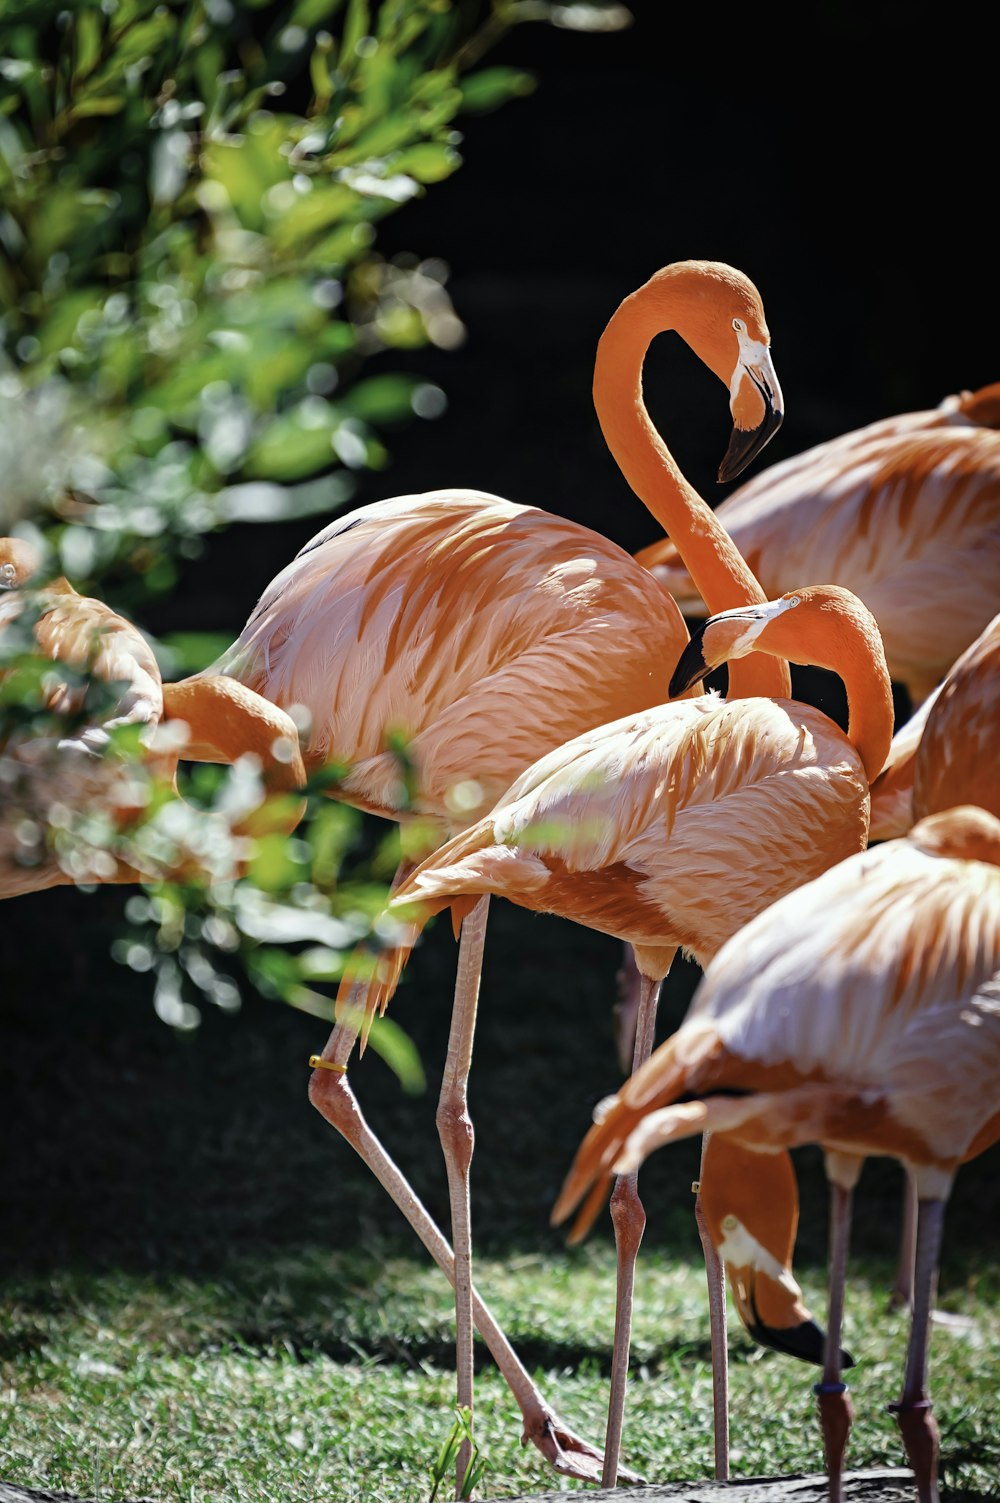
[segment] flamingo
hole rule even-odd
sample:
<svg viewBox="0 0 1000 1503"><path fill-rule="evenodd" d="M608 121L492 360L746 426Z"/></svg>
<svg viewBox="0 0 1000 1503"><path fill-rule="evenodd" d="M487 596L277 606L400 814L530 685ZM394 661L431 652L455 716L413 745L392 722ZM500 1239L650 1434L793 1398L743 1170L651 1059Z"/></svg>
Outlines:
<svg viewBox="0 0 1000 1503"><path fill-rule="evenodd" d="M914 711L995 613L1000 569L1000 382L946 399L935 409L905 413L859 428L776 463L742 485L718 505L716 512L768 595L787 591L798 579L823 578L846 585L866 602L879 624L891 677L905 688ZM711 613L670 539L655 542L635 555L671 591L689 620Z"/></svg>
<svg viewBox="0 0 1000 1503"><path fill-rule="evenodd" d="M79 595L64 577L34 584L42 556L26 538L0 538L0 632L9 631L21 615L32 621L33 650L54 665L46 680L46 708L57 716L78 715L80 726L62 737L15 731L0 744L6 797L0 821L0 899L74 882L127 883L157 874L135 869L122 854L109 849L74 851L72 862L63 861L47 839L53 805L79 811L104 810L121 834L146 812L148 789L126 761L114 754L112 733L123 726L138 726L143 768L175 784L178 760L231 763L246 753L257 757L261 768L262 799L232 826L236 836L291 831L306 809L299 792L306 779L294 723L285 712L233 680L194 678L163 685L154 651L136 626L98 599ZM97 722L88 712L85 688L57 670L62 663L106 685L115 699L110 712ZM198 857L179 843L173 875L192 875L198 868ZM37 839L25 841L26 827Z"/></svg>
<svg viewBox="0 0 1000 1503"><path fill-rule="evenodd" d="M355 806L401 823L407 855L396 878L401 882L420 839L424 850L475 822L540 755L596 724L651 708L665 698L665 668L689 638L682 616L668 593L623 550L598 533L553 514L474 490L440 490L384 500L349 513L318 533L266 589L238 639L209 671L228 673L286 708L305 706L311 724L304 756L312 769L335 759L349 770L328 792ZM693 260L669 264L623 300L600 338L594 372L594 399L602 431L630 486L679 546L700 587L718 607L765 598L749 569L656 432L642 400L642 365L654 336L673 329L728 388L733 427L719 479L730 479L754 458L782 420L782 401L760 295L747 277L725 263ZM586 1481L598 1480L602 1455L572 1432L544 1401L472 1284L469 1171L474 1139L467 1090L488 905L485 895L461 924L452 1028L437 1113L449 1184L454 1252L368 1126L345 1075L359 1028L358 1008L341 996L335 1027L322 1053L314 1056L309 1098L376 1175L455 1287L457 1400L472 1409L472 1327L477 1325L520 1406L524 1432L557 1471ZM788 666L765 660L733 669L742 693L788 694ZM412 799L388 741L393 729L405 733L417 776Z"/></svg>
<svg viewBox="0 0 1000 1503"><path fill-rule="evenodd" d="M831 1503L841 1498L844 1453L853 1415L837 1358L853 1188L867 1155L892 1156L904 1165L919 1189L916 1290L902 1392L894 1409L922 1503L937 1503L938 1437L928 1387L929 1328L945 1207L958 1167L1000 1139L1000 819L974 805L960 805L920 819L907 834L854 855L778 900L723 947L705 970L682 1025L598 1112L576 1155L551 1215L559 1225L583 1202L573 1235L585 1234L612 1173L631 1173L660 1145L697 1133L723 1134L760 1153L812 1142L822 1146L831 1190L828 1345L822 1381L817 1388Z"/></svg>
<svg viewBox="0 0 1000 1503"><path fill-rule="evenodd" d="M867 844L870 786L887 754L894 724L891 685L875 619L857 596L837 585L808 586L772 601L722 611L703 623L684 650L670 683L671 696L683 695L714 668L756 652L834 670L844 681L848 707L847 733L814 707L783 697L721 698L715 693L679 699L590 730L548 754L521 775L490 813L440 847L400 881L387 908L409 926L405 942L411 945L430 916L450 906L454 920L473 909L484 894L499 894L526 908L575 920L630 943L643 982L633 1068L650 1055L658 991L679 947L703 966L742 925L777 898ZM620 1176L610 1202L618 1256L618 1293L603 1484L614 1486L624 1410L635 1259L645 1221L634 1174ZM367 998L368 1017L387 1004L394 977L374 980ZM724 1329L724 1315L715 1311L712 1332ZM723 1362L713 1350L715 1374Z"/></svg>
<svg viewBox="0 0 1000 1503"><path fill-rule="evenodd" d="M950 806L957 801L974 803L1000 816L1000 788L996 775L994 748L1000 725L1000 613L996 614L974 641L960 655L933 693L895 734L884 769L873 786L870 840L883 840L906 833L916 819Z"/></svg>
<svg viewBox="0 0 1000 1503"><path fill-rule="evenodd" d="M894 736L886 764L873 786L870 841L880 841L904 835L918 819L958 803L973 803L1000 816L1000 783L997 779L995 749L1000 728L1000 616L999 612L952 666L943 680ZM904 1206L903 1233L897 1271L890 1297L890 1308L912 1306L917 1205L913 1181L907 1178Z"/></svg>

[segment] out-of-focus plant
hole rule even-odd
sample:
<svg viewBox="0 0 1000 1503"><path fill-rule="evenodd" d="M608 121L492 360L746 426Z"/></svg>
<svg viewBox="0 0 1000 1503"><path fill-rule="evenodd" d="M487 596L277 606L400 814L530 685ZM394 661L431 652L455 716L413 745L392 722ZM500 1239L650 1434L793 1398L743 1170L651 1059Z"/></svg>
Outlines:
<svg viewBox="0 0 1000 1503"><path fill-rule="evenodd" d="M125 606L174 587L183 559L197 554L203 535L235 521L266 521L337 510L352 496L357 472L386 462L381 429L414 416L435 417L446 405L440 388L409 374L364 375L365 362L377 351L458 345L465 333L445 289L447 269L432 256L386 259L377 251L378 222L460 166L458 117L495 108L534 86L530 76L512 67L478 67L483 52L524 19L578 26L621 24L622 7L443 0L243 0L9 0L0 23L0 338L0 457L6 482L0 531L34 513L74 581Z"/></svg>
<svg viewBox="0 0 1000 1503"><path fill-rule="evenodd" d="M69 882L85 890L127 878L142 889L124 901L124 931L111 946L116 960L152 977L154 1008L167 1025L186 1030L198 1025L204 1000L230 1012L240 1006L243 977L257 990L332 1022L334 989L358 943L392 943L395 937L381 917L388 879L401 854L396 827L365 840L361 813L325 797L321 789L338 770L331 767L306 788L306 811L297 833L249 833L243 823L268 805L272 827L278 801L300 802L293 793L265 797L258 761L248 754L228 768L200 765L167 771L170 751L183 743L180 725L114 724L120 693L128 688L92 674L87 666L49 660L39 652L32 632L38 606L33 600L0 631L0 892L29 891ZM378 1020L370 1039L409 1090L423 1087L420 1063L406 1035L389 1020Z"/></svg>

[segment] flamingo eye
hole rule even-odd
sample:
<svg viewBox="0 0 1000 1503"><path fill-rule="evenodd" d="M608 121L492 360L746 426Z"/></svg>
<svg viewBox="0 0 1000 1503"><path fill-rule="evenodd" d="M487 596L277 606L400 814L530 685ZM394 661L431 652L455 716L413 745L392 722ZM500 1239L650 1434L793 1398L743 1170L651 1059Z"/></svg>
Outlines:
<svg viewBox="0 0 1000 1503"><path fill-rule="evenodd" d="M797 595L790 595L786 597L788 606L796 606L801 603L801 597Z"/></svg>
<svg viewBox="0 0 1000 1503"><path fill-rule="evenodd" d="M733 318L732 323L733 329L738 333L746 333L746 326L743 320L739 318Z"/></svg>

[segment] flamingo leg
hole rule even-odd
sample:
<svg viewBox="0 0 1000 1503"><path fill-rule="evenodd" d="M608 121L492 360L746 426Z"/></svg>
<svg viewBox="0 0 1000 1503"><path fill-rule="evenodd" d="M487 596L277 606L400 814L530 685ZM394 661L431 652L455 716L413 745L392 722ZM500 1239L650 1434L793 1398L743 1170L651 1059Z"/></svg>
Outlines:
<svg viewBox="0 0 1000 1503"><path fill-rule="evenodd" d="M896 1416L908 1458L916 1480L919 1503L938 1503L937 1467L939 1451L939 1438L927 1384L929 1340L933 1304L935 1296L944 1217L944 1200L919 1200L912 1320L902 1395L899 1401L889 1406Z"/></svg>
<svg viewBox="0 0 1000 1503"><path fill-rule="evenodd" d="M467 1084L471 1063L482 963L490 899L488 894L482 896L462 923L454 1001L447 1054L436 1118L448 1179L454 1255L453 1285L455 1289L457 1405L473 1413L473 1326L470 1170L474 1146L474 1128L468 1108ZM456 1499L463 1496L463 1482L471 1457L471 1441L463 1440L456 1461Z"/></svg>
<svg viewBox="0 0 1000 1503"><path fill-rule="evenodd" d="M914 1265L917 1223L917 1196L911 1173L906 1170L901 1236L896 1275L887 1308L891 1311L899 1309L912 1310L914 1286Z"/></svg>
<svg viewBox="0 0 1000 1503"><path fill-rule="evenodd" d="M619 1477L619 1461L627 1382L632 1319L635 1264L645 1225L645 1214L637 1189L637 1172L617 1177L610 1201L610 1208L615 1234L617 1264L616 1314L604 1463L601 1482L603 1487L616 1487ZM654 981L642 974L632 1067L633 1072L648 1058L652 1050L661 981Z"/></svg>
<svg viewBox="0 0 1000 1503"><path fill-rule="evenodd" d="M698 1193L695 1204L695 1215L705 1261L708 1290L713 1388L714 1450L715 1479L722 1481L729 1479L728 1361L726 1299L724 1266L709 1232L700 1197ZM702 1176L710 1134L704 1134L702 1142Z"/></svg>
<svg viewBox="0 0 1000 1503"><path fill-rule="evenodd" d="M857 1164L852 1180L848 1184L831 1178L831 1198L828 1287L828 1314L822 1379L815 1386L822 1429L827 1473L829 1503L843 1503L843 1459L853 1420L853 1411L847 1388L841 1377L841 1340L854 1182L861 1164ZM844 1156L827 1155L828 1168L833 1157L844 1163L853 1163Z"/></svg>
<svg viewBox="0 0 1000 1503"><path fill-rule="evenodd" d="M344 1137L389 1195L450 1282L454 1282L454 1254L445 1236L368 1124L345 1074L358 1032L358 1020L363 1012L365 983L358 984L319 1058L326 1063L313 1070L309 1088L309 1099L325 1119ZM596 1485L601 1478L602 1452L576 1434L548 1404L522 1364L490 1310L473 1285L472 1296L474 1322L517 1403L523 1419L522 1444L532 1443L557 1473ZM632 1484L643 1480L636 1472L621 1473Z"/></svg>

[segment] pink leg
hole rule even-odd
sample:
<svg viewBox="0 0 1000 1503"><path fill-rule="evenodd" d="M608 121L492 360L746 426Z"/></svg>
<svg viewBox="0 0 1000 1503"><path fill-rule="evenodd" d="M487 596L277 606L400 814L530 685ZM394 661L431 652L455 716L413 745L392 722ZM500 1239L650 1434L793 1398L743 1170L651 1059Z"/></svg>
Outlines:
<svg viewBox="0 0 1000 1503"><path fill-rule="evenodd" d="M473 1413L473 1326L470 1170L474 1146L474 1130L467 1102L467 1081L470 1070L484 945L490 899L487 893L463 921L450 1035L436 1119L447 1172L451 1212L456 1312L457 1405ZM464 1440L456 1458L456 1498L463 1497L463 1482L471 1457L471 1444Z"/></svg>
<svg viewBox="0 0 1000 1503"><path fill-rule="evenodd" d="M390 1196L450 1282L454 1283L454 1254L446 1238L367 1123L345 1074L358 1031L356 1021L364 1007L350 1001L321 1055L312 1057L325 1062L314 1069L309 1086L310 1101L350 1144ZM602 1452L575 1434L543 1398L484 1301L473 1286L472 1297L474 1321L516 1401L523 1418L522 1444L533 1443L557 1473L595 1484L601 1477ZM626 1479L632 1483L642 1482L638 1474L628 1472Z"/></svg>
<svg viewBox="0 0 1000 1503"><path fill-rule="evenodd" d="M896 1415L908 1458L916 1480L919 1503L938 1503L937 1467L939 1451L938 1430L932 1414L927 1382L930 1323L935 1294L944 1216L944 1200L921 1200L919 1204L912 1321L902 1396L890 1408Z"/></svg>
<svg viewBox="0 0 1000 1503"><path fill-rule="evenodd" d="M841 1379L841 1337L853 1190L832 1181L828 1293L828 1315L822 1380L815 1385L823 1436L828 1483L829 1503L843 1503L843 1459L853 1420L853 1411L846 1384Z"/></svg>
<svg viewBox="0 0 1000 1503"><path fill-rule="evenodd" d="M646 1220L637 1189L637 1173L618 1177L609 1202L616 1242L617 1268L616 1315L602 1487L616 1487L619 1477L619 1461L627 1382L632 1318L635 1264ZM652 1048L661 982L642 976L633 1063L633 1071L649 1057Z"/></svg>
<svg viewBox="0 0 1000 1503"><path fill-rule="evenodd" d="M713 1388L714 1446L715 1479L720 1481L729 1480L728 1364L727 1321L724 1265L711 1238L703 1212L700 1193L695 1201L695 1215L705 1261L708 1290ZM702 1165L709 1138L706 1133L702 1146Z"/></svg>

